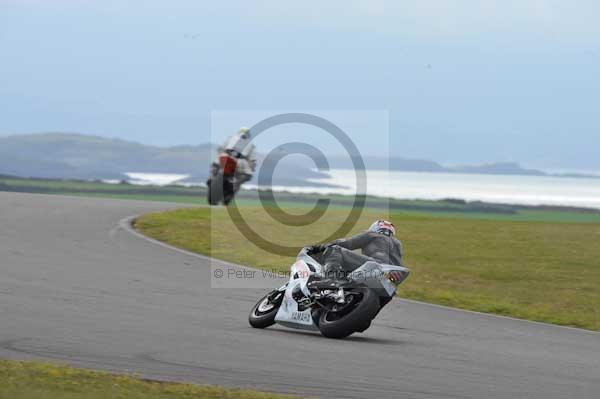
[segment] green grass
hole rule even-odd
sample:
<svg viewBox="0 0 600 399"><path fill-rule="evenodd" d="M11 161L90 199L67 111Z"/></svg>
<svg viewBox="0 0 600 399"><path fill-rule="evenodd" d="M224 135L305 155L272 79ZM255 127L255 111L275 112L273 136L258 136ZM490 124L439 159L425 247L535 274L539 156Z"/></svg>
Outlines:
<svg viewBox="0 0 600 399"><path fill-rule="evenodd" d="M364 213L354 232L369 225L376 217L388 216L398 225L398 236L404 243L406 264L413 270L412 276L400 287L400 295L407 298L467 309L595 330L600 329L600 224L590 223L490 220L478 218L415 214L411 212L394 213L389 216L370 209ZM294 257L274 255L256 247L241 235L223 208L194 208L144 215L136 223L136 227L145 234L178 247L237 263L264 268L287 270ZM329 210L316 226L300 227L286 227L274 221L259 206L240 207L246 221L265 238L281 244L300 247L306 244L321 241L339 225L347 213L342 209Z"/></svg>
<svg viewBox="0 0 600 399"><path fill-rule="evenodd" d="M109 398L120 399L264 399L292 399L292 396L260 392L246 389L227 389L215 386L206 386L177 383L169 383L144 380L128 375L116 375L103 372L78 369L49 363L0 360L0 399L104 399Z"/></svg>

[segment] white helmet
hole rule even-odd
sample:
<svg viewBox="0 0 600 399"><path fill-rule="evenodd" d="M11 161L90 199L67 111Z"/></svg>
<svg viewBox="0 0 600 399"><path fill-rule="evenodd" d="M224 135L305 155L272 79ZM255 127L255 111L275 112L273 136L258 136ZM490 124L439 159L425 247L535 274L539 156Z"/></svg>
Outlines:
<svg viewBox="0 0 600 399"><path fill-rule="evenodd" d="M388 221L384 220L378 220L372 224L369 229L369 231L374 232L381 234L388 235L386 236L391 236L395 235L395 228L394 224Z"/></svg>

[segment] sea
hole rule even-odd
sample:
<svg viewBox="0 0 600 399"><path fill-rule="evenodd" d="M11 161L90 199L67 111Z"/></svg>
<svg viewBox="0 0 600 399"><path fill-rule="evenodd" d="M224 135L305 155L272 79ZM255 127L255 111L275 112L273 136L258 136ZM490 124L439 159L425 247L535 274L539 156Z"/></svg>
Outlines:
<svg viewBox="0 0 600 399"><path fill-rule="evenodd" d="M400 199L461 199L469 201L481 201L506 204L541 205L549 205L594 208L600 209L600 178L585 178L563 177L441 173L407 172L372 170L366 173L366 191L368 195ZM297 193L341 194L354 195L357 189L356 176L353 170L334 169L329 171L329 177L312 181L306 186L272 186L273 191L287 191ZM184 175L136 173L128 173L131 182L137 184L155 184L159 185L174 184L188 176ZM248 184L247 188L257 188L253 184Z"/></svg>

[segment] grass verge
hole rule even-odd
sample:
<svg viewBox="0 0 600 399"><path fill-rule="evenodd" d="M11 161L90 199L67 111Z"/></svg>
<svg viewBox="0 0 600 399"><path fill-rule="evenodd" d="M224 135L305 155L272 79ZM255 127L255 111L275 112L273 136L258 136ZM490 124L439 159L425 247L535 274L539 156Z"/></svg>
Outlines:
<svg viewBox="0 0 600 399"><path fill-rule="evenodd" d="M467 309L595 330L600 330L600 247L600 223L539 222L473 219L399 213L385 214L372 210L365 210L354 232L369 225L377 217L388 217L397 223L399 236L405 247L405 261L414 273L401 288L400 295L407 298ZM275 255L254 246L238 230L223 208L196 208L144 215L136 221L136 226L142 233L178 247L237 263L268 269L287 270L294 257ZM287 227L274 221L262 208L253 206L239 207L245 220L267 240L298 247L323 240L325 232L334 232L346 215L346 211L339 209L330 210L316 224L305 227Z"/></svg>
<svg viewBox="0 0 600 399"><path fill-rule="evenodd" d="M104 372L73 368L61 365L39 362L0 360L0 399L103 399L108 398L149 399L292 399L297 397L262 392L245 389L227 389L222 387L163 382L144 380L128 375L117 375Z"/></svg>

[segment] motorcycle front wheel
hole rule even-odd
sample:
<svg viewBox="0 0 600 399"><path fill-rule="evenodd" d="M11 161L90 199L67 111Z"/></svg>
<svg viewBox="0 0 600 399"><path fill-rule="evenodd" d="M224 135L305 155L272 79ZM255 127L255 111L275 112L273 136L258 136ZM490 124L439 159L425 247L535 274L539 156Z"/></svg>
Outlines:
<svg viewBox="0 0 600 399"><path fill-rule="evenodd" d="M362 332L370 326L371 321L375 316L379 309L379 299L374 291L366 287L358 287L353 289L348 293L349 303L339 308L337 306L328 311L324 309L319 318L319 329L322 335L329 338L344 338L356 332Z"/></svg>
<svg viewBox="0 0 600 399"><path fill-rule="evenodd" d="M262 329L275 324L275 317L278 311L282 301L284 293L279 291L275 292L272 292L266 295L257 302L252 309L249 315L249 324L253 327Z"/></svg>

